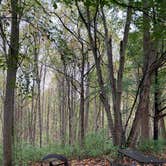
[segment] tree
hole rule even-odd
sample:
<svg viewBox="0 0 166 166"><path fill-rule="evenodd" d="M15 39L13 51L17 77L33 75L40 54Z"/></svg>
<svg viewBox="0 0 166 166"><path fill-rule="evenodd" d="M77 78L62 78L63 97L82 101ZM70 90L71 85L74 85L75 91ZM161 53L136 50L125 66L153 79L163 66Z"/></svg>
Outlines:
<svg viewBox="0 0 166 166"><path fill-rule="evenodd" d="M108 70L110 85L111 89L112 99L114 114L114 122L116 122L114 128L114 136L116 141L115 145L120 145L125 142L125 138L123 130L122 122L121 109L121 104L122 90L123 82L122 84L124 70L125 58L126 49L128 40L128 36L130 28L131 18L132 14L132 10L131 7L128 7L127 9L127 13L124 31L123 38L123 39L120 43L120 56L118 74L117 79L115 79L114 72L113 62L112 43L112 37L109 38L108 33L108 29L107 25L106 20L103 9L102 10L103 23L104 27L105 35L105 46L107 51L108 63Z"/></svg>
<svg viewBox="0 0 166 166"><path fill-rule="evenodd" d="M12 0L10 1L11 7L11 13L12 17L11 22L11 33L10 38L9 53L7 57L7 69L6 88L5 98L4 111L4 121L3 140L3 165L5 166L9 166L13 165L12 160L12 150L14 135L13 117L14 115L14 105L16 77L17 69L18 65L19 49L19 24L20 22L19 17L20 19L19 1L17 0Z"/></svg>
<svg viewBox="0 0 166 166"><path fill-rule="evenodd" d="M165 59L163 55L166 53L161 53L159 58L156 59L158 47L158 40L162 38L161 36L156 35L156 29L158 32L159 28L162 33L163 31L163 24L159 25L162 27L156 27L156 24L152 24L155 23L152 21L156 20L155 21L157 20L156 16L152 17L150 14L150 9L153 8L154 10L154 5L152 1L146 2L148 1L142 1L143 15L143 23L142 21L143 29L143 57L144 57L143 61L142 78L140 82L139 91L139 100L134 119L131 130L130 131L128 139L128 145L131 146L135 146L136 142L137 141L140 129L141 129L141 136L142 140L148 139L150 138L149 133L149 120L150 114L149 110L150 102L150 90L152 77L155 71L165 63ZM152 25L153 29L152 33L150 30ZM157 9L152 12L157 12ZM157 5L160 6L160 3Z"/></svg>

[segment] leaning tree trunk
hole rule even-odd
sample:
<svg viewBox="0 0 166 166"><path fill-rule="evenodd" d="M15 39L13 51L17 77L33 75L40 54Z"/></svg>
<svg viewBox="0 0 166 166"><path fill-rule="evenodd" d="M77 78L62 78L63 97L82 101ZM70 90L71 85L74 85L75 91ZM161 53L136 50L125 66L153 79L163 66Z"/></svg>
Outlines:
<svg viewBox="0 0 166 166"><path fill-rule="evenodd" d="M19 45L19 29L18 10L18 0L11 0L11 15L12 13L11 19L12 17L11 24L11 32L10 41L9 54L7 58L7 69L6 88L5 98L4 107L4 121L3 140L3 165L6 166L12 166L12 150L14 131L13 132L14 126L13 126L14 106L14 102L15 87L16 81L17 65L18 61Z"/></svg>
<svg viewBox="0 0 166 166"><path fill-rule="evenodd" d="M98 84L100 89L100 93L99 96L102 103L105 109L108 125L109 130L112 135L112 139L114 144L115 144L115 141L114 128L112 116L110 110L110 106L107 94L105 90L104 84L102 71L101 66L101 60L99 55L98 55L97 38L97 20L98 7L96 10L96 14L93 21L94 26L93 33L91 28L90 13L88 6L87 9L87 13L88 23L86 23L78 6L77 4L77 7L79 11L79 13L86 26L90 43L90 46L92 50L93 55L95 62L96 71Z"/></svg>

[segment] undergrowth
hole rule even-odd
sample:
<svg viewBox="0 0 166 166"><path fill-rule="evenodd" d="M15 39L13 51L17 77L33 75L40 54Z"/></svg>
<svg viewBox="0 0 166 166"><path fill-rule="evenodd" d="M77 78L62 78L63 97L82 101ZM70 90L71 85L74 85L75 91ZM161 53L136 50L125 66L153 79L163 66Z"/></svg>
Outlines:
<svg viewBox="0 0 166 166"><path fill-rule="evenodd" d="M52 153L62 154L68 158L79 158L94 157L103 156L109 154L109 158L113 158L117 156L117 147L113 146L112 142L106 135L104 131L100 131L102 132L95 133L91 133L86 136L84 141L84 145L82 148L79 143L80 142L75 142L75 144L74 145L70 145L66 144L67 145L63 146L57 143L52 144L48 144L48 145L41 148L38 146L34 146L28 143L20 143L14 146L14 161L13 165L16 166L27 166L29 162L38 161L39 161L46 155ZM166 140L152 141L154 140L150 141L145 141L138 144L138 149L145 152L156 153L163 153L166 147ZM2 145L0 145L0 165L2 165Z"/></svg>
<svg viewBox="0 0 166 166"><path fill-rule="evenodd" d="M117 147L113 146L112 141L107 138L104 131L100 131L102 132L95 133L91 133L86 136L84 141L84 145L82 148L79 143L80 142L75 142L75 144L74 145L70 145L66 144L67 145L63 146L57 143L44 146L40 148L39 146L34 146L28 143L22 143L14 146L14 164L12 165L19 166L27 166L29 162L38 161L39 161L46 155L52 153L62 154L68 158L76 158L95 157L102 156L109 153L113 156L115 156L117 151ZM0 146L0 165L2 165L2 146Z"/></svg>
<svg viewBox="0 0 166 166"><path fill-rule="evenodd" d="M139 149L142 151L156 154L160 154L165 152L166 150L166 140L160 139L158 140L146 140L139 143L138 148Z"/></svg>

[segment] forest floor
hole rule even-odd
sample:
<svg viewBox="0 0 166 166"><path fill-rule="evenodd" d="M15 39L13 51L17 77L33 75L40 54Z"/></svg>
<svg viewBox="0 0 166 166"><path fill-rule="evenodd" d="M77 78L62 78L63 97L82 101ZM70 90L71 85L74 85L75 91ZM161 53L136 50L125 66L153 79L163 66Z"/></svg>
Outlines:
<svg viewBox="0 0 166 166"><path fill-rule="evenodd" d="M75 160L70 160L69 162L69 166L110 166L110 161L106 159L98 158L89 158L87 159L77 160L73 159ZM31 164L29 165L31 166L41 166L41 162L36 162ZM43 163L42 166L49 166L49 164L47 163Z"/></svg>
<svg viewBox="0 0 166 166"><path fill-rule="evenodd" d="M127 158L121 161L118 161L118 164L111 164L111 163L108 159L98 158L87 158L89 159L75 160L70 160L69 162L69 166L112 166L110 165L119 166L129 166L133 165L133 162L131 160L127 159ZM35 163L29 165L31 166L41 166L41 163L42 162L37 162ZM42 166L49 166L49 164L48 163L44 163L43 165L42 163ZM140 164L136 163L135 162L136 166L141 166ZM166 160L166 153L163 157L162 155L162 159L164 157ZM149 166L154 166L151 164L149 164ZM165 166L166 166L166 162L165 164L162 165Z"/></svg>

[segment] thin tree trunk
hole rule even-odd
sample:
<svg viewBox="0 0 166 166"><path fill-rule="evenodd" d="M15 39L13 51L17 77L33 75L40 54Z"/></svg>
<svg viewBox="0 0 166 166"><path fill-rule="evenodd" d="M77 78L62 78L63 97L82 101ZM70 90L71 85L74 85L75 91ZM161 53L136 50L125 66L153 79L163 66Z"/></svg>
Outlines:
<svg viewBox="0 0 166 166"><path fill-rule="evenodd" d="M90 93L89 83L90 79L88 75L87 76L86 83L85 98L86 98L85 103L85 124L84 122L85 126L85 134L86 134L88 130L89 120L89 103L90 105L89 101L89 97ZM87 58L87 70L88 72L90 68L90 64L88 60L88 55Z"/></svg>
<svg viewBox="0 0 166 166"><path fill-rule="evenodd" d="M62 79L59 83L60 83L59 88L59 94L60 98L59 103L60 119L60 137L62 146L66 145L65 144L65 123L64 125L65 117L65 101L66 103L65 98L65 79L63 76Z"/></svg>
<svg viewBox="0 0 166 166"><path fill-rule="evenodd" d="M35 145L36 139L36 134L37 136L36 132L37 134L36 130L37 132L37 126L36 128L37 124L37 114L38 110L37 112L38 108L38 99L36 98L34 105L33 116L34 114L33 118L34 116L33 123L33 145Z"/></svg>
<svg viewBox="0 0 166 166"><path fill-rule="evenodd" d="M93 131L96 132L97 130L97 111L98 113L97 109L98 105L97 107L97 97L95 96L93 101L94 103L94 107L93 120Z"/></svg>
<svg viewBox="0 0 166 166"><path fill-rule="evenodd" d="M42 81L43 79L42 84L42 95L41 108L41 112L42 122L42 126L44 126L44 121L43 123L44 119L43 118L45 114L43 113L45 113L47 114L48 112L47 113L46 112L46 104L45 99L46 101L45 96L45 89L46 75L47 73L46 66L43 66L43 77ZM46 59L45 60L46 62ZM47 125L47 122L46 123Z"/></svg>
<svg viewBox="0 0 166 166"><path fill-rule="evenodd" d="M80 89L81 87L80 96L80 145L83 146L84 134L85 134L84 131L84 126L85 128L84 123L84 76L85 64L85 60L84 49L83 44L82 42L82 47L81 51L82 57L81 72L81 85Z"/></svg>
<svg viewBox="0 0 166 166"><path fill-rule="evenodd" d="M102 127L104 130L105 124L104 121L105 123L104 116L105 116L103 107L101 107L102 111Z"/></svg>
<svg viewBox="0 0 166 166"><path fill-rule="evenodd" d="M48 96L48 101L47 105L48 103L47 108L47 116L46 120L47 118L46 123L46 132L47 144L48 144L50 139L49 136L49 132L50 126L49 128L50 120L50 99Z"/></svg>
<svg viewBox="0 0 166 166"><path fill-rule="evenodd" d="M96 10L96 14L93 21L94 26L94 30L92 34L91 26L90 15L89 7L87 7L87 16L88 24L85 20L82 14L78 5L76 3L79 14L83 21L87 29L89 40L90 42L90 46L92 50L93 56L95 61L95 65L97 74L97 78L100 89L100 96L99 94L100 99L102 102L106 112L108 124L108 127L110 131L112 134L113 143L115 143L114 134L114 129L112 116L110 111L110 107L108 99L108 97L105 90L104 85L103 77L100 62L100 58L97 51L97 27L96 18L98 11L98 7Z"/></svg>
<svg viewBox="0 0 166 166"><path fill-rule="evenodd" d="M158 140L159 132L159 104L158 106L159 100L158 101L159 97L159 93L158 80L158 69L156 69L155 74L155 87L154 102L155 107L154 110L154 121L153 125L154 123L153 132L153 138L154 140Z"/></svg>
<svg viewBox="0 0 166 166"><path fill-rule="evenodd" d="M101 9L105 34L105 44L107 53L108 63L108 70L110 83L111 89L112 99L114 114L114 123L115 121L113 136L115 140L115 144L118 145L124 144L125 140L124 141L125 137L123 134L122 120L121 113L121 105L122 87L122 83L124 68L125 58L125 54L127 45L128 37L130 26L132 11L131 7L128 7L127 12L127 14L125 26L123 39L120 44L120 59L118 73L117 82L115 81L114 74L113 64L112 45L112 38L111 36L109 40L108 31L105 15L102 7Z"/></svg>
<svg viewBox="0 0 166 166"><path fill-rule="evenodd" d="M41 148L42 146L42 120L41 107L41 99L40 98L41 96L40 93L41 95L40 90L40 81L38 81L37 85L38 83L38 111L39 125L39 143Z"/></svg>
<svg viewBox="0 0 166 166"><path fill-rule="evenodd" d="M31 107L31 111L30 115L31 113L30 124L32 124L32 126L29 126L30 134L31 132L30 137L30 143L34 145L35 145L35 126L36 122L34 116L35 118L35 92L34 94L35 86L35 81L33 77L32 90L32 100Z"/></svg>
<svg viewBox="0 0 166 166"><path fill-rule="evenodd" d="M73 105L73 99L74 101L73 93L73 89L70 82L70 80L67 81L68 89L68 108L69 112L68 117L69 115L69 144L71 144L72 146L73 142L73 138L74 140L73 133L74 121L73 123L74 118L73 115L74 117L73 110L74 112ZM73 77L72 80L71 81L73 81Z"/></svg>

